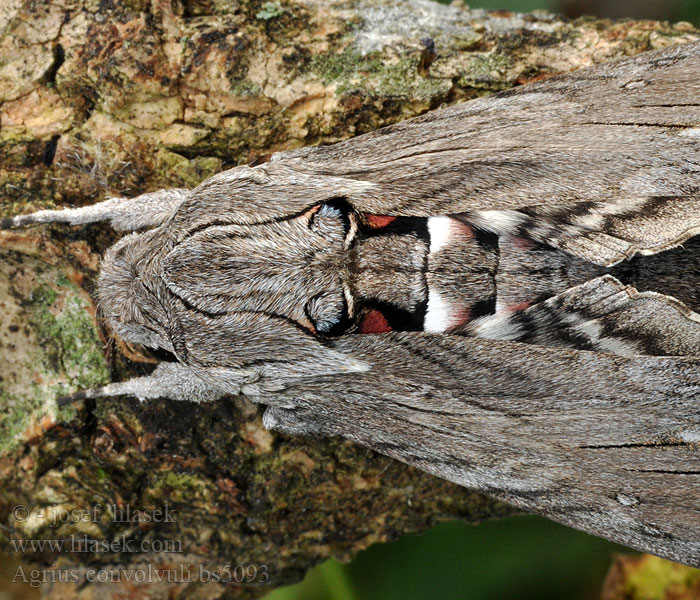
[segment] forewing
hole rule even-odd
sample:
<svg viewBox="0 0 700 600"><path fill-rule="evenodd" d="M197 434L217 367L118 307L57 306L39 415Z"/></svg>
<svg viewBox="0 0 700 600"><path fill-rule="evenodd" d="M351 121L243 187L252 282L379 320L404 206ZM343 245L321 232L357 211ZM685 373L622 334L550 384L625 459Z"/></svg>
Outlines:
<svg viewBox="0 0 700 600"><path fill-rule="evenodd" d="M375 336L346 336L335 347L373 366L367 373L314 378L286 388L279 398L286 398L286 408L272 408L265 418L266 425L293 431L341 435L428 472L601 537L688 564L700 567L700 415L696 407L700 391L700 373L697 359L644 357L628 358L582 351L545 348L501 341L418 333L404 333ZM273 407L279 400L268 398Z"/></svg>
<svg viewBox="0 0 700 600"><path fill-rule="evenodd" d="M381 206L369 205L369 211L419 215L455 213L480 209L506 210L545 203L549 206L584 200L608 202L629 197L690 195L700 190L700 41L639 55L619 62L600 65L436 111L342 143L320 148L307 148L279 156L281 161L299 170L376 183L381 191Z"/></svg>
<svg viewBox="0 0 700 600"><path fill-rule="evenodd" d="M458 215L467 222L497 233L517 233L602 265L611 265L637 253L652 254L679 244L700 230L700 41L640 55L623 61L589 68L436 111L338 144L277 154L272 162L253 168L243 167L224 172L204 182L181 207L172 225L181 236L212 222L213 213L222 224L262 222L295 214L332 197L344 197L359 211L378 215L415 216Z"/></svg>

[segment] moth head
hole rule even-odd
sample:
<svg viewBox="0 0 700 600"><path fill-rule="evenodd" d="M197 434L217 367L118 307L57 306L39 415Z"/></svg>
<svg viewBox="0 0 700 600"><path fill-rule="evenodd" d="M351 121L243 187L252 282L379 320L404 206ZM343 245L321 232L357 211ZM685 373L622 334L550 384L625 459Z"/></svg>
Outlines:
<svg viewBox="0 0 700 600"><path fill-rule="evenodd" d="M154 251L160 244L158 239L159 229L149 231L129 234L113 245L107 252L103 260L98 278L98 310L104 317L113 331L124 341L145 346L154 349L161 348L172 352L173 348L167 332L168 315L167 304L167 292L156 285L158 278L153 276L157 269L158 254Z"/></svg>

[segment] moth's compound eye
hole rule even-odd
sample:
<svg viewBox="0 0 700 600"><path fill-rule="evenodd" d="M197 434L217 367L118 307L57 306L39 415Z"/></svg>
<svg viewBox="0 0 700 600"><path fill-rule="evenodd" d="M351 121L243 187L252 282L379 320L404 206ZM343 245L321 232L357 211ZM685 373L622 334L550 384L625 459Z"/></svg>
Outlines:
<svg viewBox="0 0 700 600"><path fill-rule="evenodd" d="M347 312L347 304L343 293L340 291L336 292L325 292L311 299L307 304L305 308L306 315L313 325L318 333L327 336L335 336L340 335L349 327L349 318Z"/></svg>

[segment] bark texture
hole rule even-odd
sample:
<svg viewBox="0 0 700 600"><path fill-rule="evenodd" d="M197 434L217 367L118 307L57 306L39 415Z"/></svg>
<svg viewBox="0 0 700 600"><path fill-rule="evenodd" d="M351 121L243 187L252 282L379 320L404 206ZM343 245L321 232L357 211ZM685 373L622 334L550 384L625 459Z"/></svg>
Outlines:
<svg viewBox="0 0 700 600"><path fill-rule="evenodd" d="M631 21L563 20L548 14L491 13L419 0L367 0L350 2L182 0L8 0L0 4L0 206L2 217L47 207L90 204L111 195L128 196L168 186L188 187L231 165L264 161L273 151L345 139L435 108L587 65L700 37L690 25ZM290 438L263 430L258 409L241 397L203 406L174 402L97 401L59 411L56 396L150 370L149 358L114 341L95 318L91 296L101 254L117 237L108 228L92 226L79 228L56 227L0 232L0 431L0 518L8 551L17 559L11 539L133 540L130 545L79 553L48 550L26 554L42 568L64 569L65 576L45 574L41 592L52 597L109 598L128 592L130 598L253 598L275 585L298 580L310 566L330 556L346 559L369 544L426 528L442 518L480 519L508 514L510 508L340 440ZM148 584L112 583L77 584L50 580L89 574L88 568L144 573ZM197 581L200 565L247 586ZM152 513L168 507L170 519ZM170 572L159 584L155 571Z"/></svg>

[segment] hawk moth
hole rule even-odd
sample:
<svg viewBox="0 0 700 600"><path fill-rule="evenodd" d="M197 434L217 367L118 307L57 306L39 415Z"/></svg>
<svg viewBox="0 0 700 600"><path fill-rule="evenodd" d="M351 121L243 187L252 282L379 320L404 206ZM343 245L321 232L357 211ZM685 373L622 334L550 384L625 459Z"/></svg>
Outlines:
<svg viewBox="0 0 700 600"><path fill-rule="evenodd" d="M80 392L70 398L124 395L206 401L238 392L266 405L264 425L291 433L343 436L421 469L584 531L687 564L700 566L700 315L700 161L700 41L578 71L439 110L335 145L283 152L257 167L240 166L213 176L194 189L159 190L130 199L116 198L83 208L39 212L2 221L2 228L49 222L85 223L108 219L116 230L131 232L107 250L98 279L98 306L111 328L126 341L170 353L151 375Z"/></svg>

